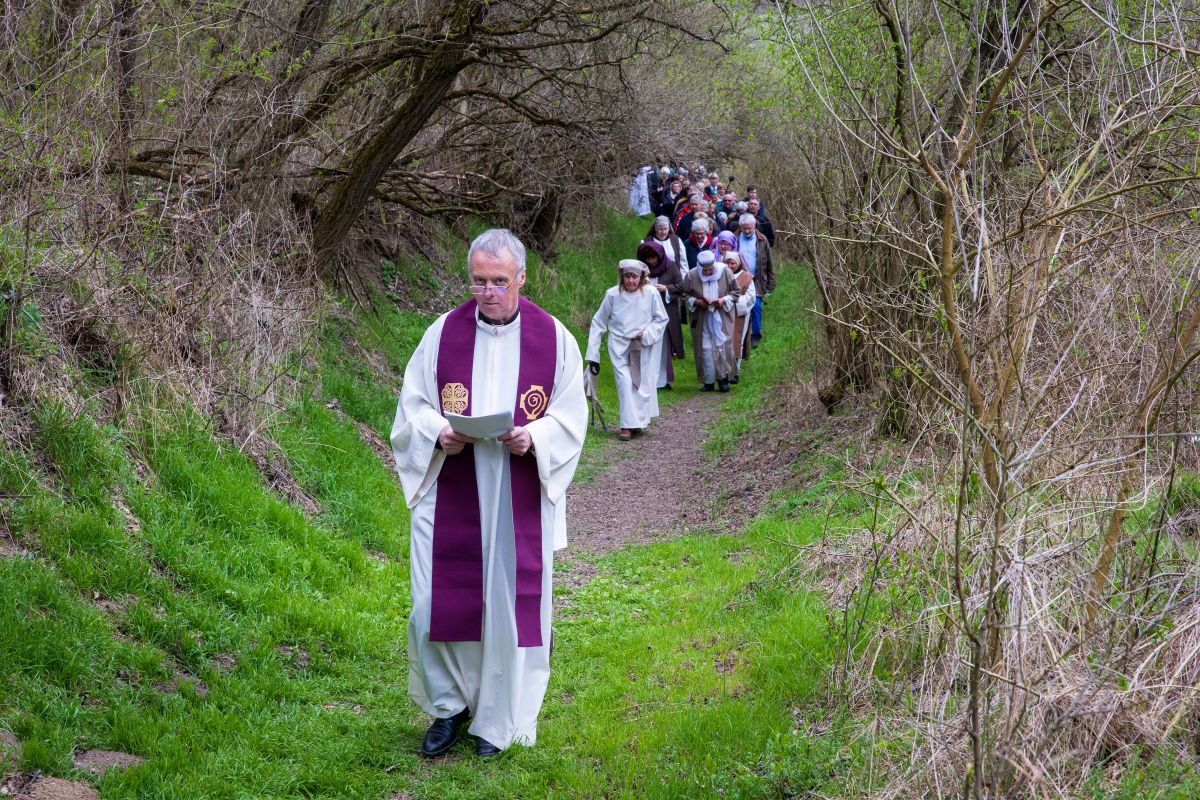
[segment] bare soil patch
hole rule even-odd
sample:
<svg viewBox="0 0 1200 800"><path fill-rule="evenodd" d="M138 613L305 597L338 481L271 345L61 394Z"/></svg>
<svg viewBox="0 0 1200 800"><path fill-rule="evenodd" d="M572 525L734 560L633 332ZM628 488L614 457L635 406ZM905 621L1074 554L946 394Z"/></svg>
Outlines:
<svg viewBox="0 0 1200 800"><path fill-rule="evenodd" d="M615 442L598 457L608 462L590 482L573 485L568 492L568 530L571 542L567 556L557 568L560 586L579 587L592 577L594 559L630 544L637 545L705 530L736 535L765 507L772 493L783 486L801 486L815 476L795 473L797 462L821 449L822 438L810 434L834 426L817 398L813 383L796 379L784 381L770 396L770 405L762 410L762 424L755 424L744 434L732 452L713 457L706 456L703 447L707 429L716 421L724 394L696 394L666 408L645 434L627 443Z"/></svg>
<svg viewBox="0 0 1200 800"><path fill-rule="evenodd" d="M697 394L667 408L645 433L629 442L615 442L601 456L611 461L590 483L573 485L568 491L568 521L571 552L587 556L599 556L629 544L643 544L684 531L705 528L712 519L706 498L714 497L708 490L717 487L717 477L706 467L702 448L705 431L716 419L720 401L717 394ZM610 434L594 434L615 437L616 428Z"/></svg>
<svg viewBox="0 0 1200 800"><path fill-rule="evenodd" d="M145 759L141 757L121 752L93 749L76 753L74 757L75 767L100 776L111 769L125 769L142 764Z"/></svg>
<svg viewBox="0 0 1200 800"><path fill-rule="evenodd" d="M625 443L615 442L600 456L609 462L591 482L573 485L568 493L569 555L558 570L565 587L581 586L594 573L590 561L613 550L701 531L737 534L764 506L771 492L784 483L800 450L792 436L780 436L778 431L750 431L735 452L709 459L703 449L707 429L716 421L724 394L696 394L668 407L643 435ZM812 416L818 407L803 401L787 404L788 413Z"/></svg>
<svg viewBox="0 0 1200 800"><path fill-rule="evenodd" d="M4 731L0 731L0 777L8 772L10 768L14 768L19 763L21 754L21 745L19 740L12 734Z"/></svg>
<svg viewBox="0 0 1200 800"><path fill-rule="evenodd" d="M98 795L92 787L85 783L35 775L22 775L9 778L0 783L0 794L24 800L98 800Z"/></svg>
<svg viewBox="0 0 1200 800"><path fill-rule="evenodd" d="M15 539L0 520L0 558L15 558L23 556L25 552L23 548L17 543Z"/></svg>

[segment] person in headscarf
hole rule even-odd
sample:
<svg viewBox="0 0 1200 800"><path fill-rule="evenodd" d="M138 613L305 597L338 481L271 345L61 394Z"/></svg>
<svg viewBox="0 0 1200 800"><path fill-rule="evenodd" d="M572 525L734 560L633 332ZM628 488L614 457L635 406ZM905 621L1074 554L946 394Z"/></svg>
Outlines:
<svg viewBox="0 0 1200 800"><path fill-rule="evenodd" d="M675 262L680 269L681 275L686 274L688 267L683 241L672 229L671 223L668 217L659 215L656 219L650 231L643 241L657 241L662 247L668 260Z"/></svg>
<svg viewBox="0 0 1200 800"><path fill-rule="evenodd" d="M755 304L756 294L753 278L745 268L738 252L731 249L721 254L721 260L730 271L739 289L742 293L735 303L735 318L733 334L729 340L731 373L729 380L731 384L737 384L740 379L740 367L743 360L749 356L749 317Z"/></svg>
<svg viewBox="0 0 1200 800"><path fill-rule="evenodd" d="M658 413L657 387L662 337L669 319L659 292L648 281L649 270L646 264L636 259L622 259L618 267L619 284L607 290L599 308L591 322L586 359L593 375L599 375L600 343L604 334L608 333L608 350L614 373L619 401L620 430L619 439L628 441L635 431L643 430Z"/></svg>
<svg viewBox="0 0 1200 800"><path fill-rule="evenodd" d="M680 311L683 294L683 277L676 263L667 258L660 242L651 239L643 242L638 247L637 258L649 267L648 282L659 292L668 316L664 344L661 348L661 361L657 387L671 390L674 377L672 358L684 358L684 350Z"/></svg>
<svg viewBox="0 0 1200 800"><path fill-rule="evenodd" d="M733 334L735 304L741 293L732 275L724 265L716 263L712 251L705 249L697 257L697 268L688 274L683 283L688 296L687 303L691 312L691 324L697 375L702 385L702 391L713 391L716 387L722 392L728 392L730 372L728 341Z"/></svg>
<svg viewBox="0 0 1200 800"><path fill-rule="evenodd" d="M731 250L736 250L737 244L737 239L736 234L728 231L722 231L712 240L711 247L718 262L722 262L725 254Z"/></svg>

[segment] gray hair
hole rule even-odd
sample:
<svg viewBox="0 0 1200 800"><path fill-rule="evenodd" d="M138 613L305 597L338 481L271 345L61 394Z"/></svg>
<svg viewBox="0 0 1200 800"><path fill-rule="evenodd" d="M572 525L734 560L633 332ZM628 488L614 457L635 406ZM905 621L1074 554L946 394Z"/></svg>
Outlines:
<svg viewBox="0 0 1200 800"><path fill-rule="evenodd" d="M754 215L747 213L743 213L738 219L739 224L743 225L748 224L753 227L757 227L757 221Z"/></svg>
<svg viewBox="0 0 1200 800"><path fill-rule="evenodd" d="M704 232L709 232L709 224L706 218L695 219L692 225L692 230L698 230Z"/></svg>
<svg viewBox="0 0 1200 800"><path fill-rule="evenodd" d="M740 213L748 211L748 203L745 201L738 201L735 205L735 210Z"/></svg>
<svg viewBox="0 0 1200 800"><path fill-rule="evenodd" d="M470 276L470 266L474 256L477 251L499 258L506 252L511 255L515 263L517 276L524 274L526 265L526 249L519 239L508 229L493 228L485 231L476 237L470 245L467 257L468 276Z"/></svg>
<svg viewBox="0 0 1200 800"><path fill-rule="evenodd" d="M653 227L666 227L669 229L671 225L669 218L665 216L661 215L655 218Z"/></svg>

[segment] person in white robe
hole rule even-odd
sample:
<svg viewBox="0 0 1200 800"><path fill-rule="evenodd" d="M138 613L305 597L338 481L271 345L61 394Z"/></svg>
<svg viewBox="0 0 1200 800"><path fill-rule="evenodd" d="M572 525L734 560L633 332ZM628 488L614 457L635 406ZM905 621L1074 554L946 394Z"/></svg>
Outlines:
<svg viewBox="0 0 1200 800"><path fill-rule="evenodd" d="M635 259L624 259L618 263L619 284L607 290L591 324L586 359L594 375L599 373L601 339L607 332L609 357L613 368L619 401L620 427L619 439L626 441L633 437L633 432L644 430L659 411L657 395L664 334L669 319L659 291L648 282L648 265Z"/></svg>
<svg viewBox="0 0 1200 800"><path fill-rule="evenodd" d="M420 751L431 758L449 752L468 718L479 756L492 756L514 743L534 745L549 673L552 571L553 551L566 546L565 495L580 456L588 419L582 376L582 361L576 340L560 322L518 296L525 279L525 248L511 232L493 229L481 234L471 245L467 264L476 306L465 305L441 317L429 327L407 365L390 439L411 520L410 568L412 608L408 629L409 697L434 719ZM438 478L450 460L473 457L482 553L482 621L475 641L431 641L435 560L435 514L442 513L436 498L448 491L458 505L464 486L448 484ZM439 352L448 319L459 312L474 314L474 342L469 371L471 416L513 411L520 375L524 375L522 325L539 318L545 330L554 329L553 380L541 397L537 417L494 438L474 439L455 432L442 412L451 410L446 400L467 403L452 390L462 384L439 385ZM540 493L541 552L539 646L520 646L514 599L517 566L529 553L515 554L513 471L516 459L535 459Z"/></svg>
<svg viewBox="0 0 1200 800"><path fill-rule="evenodd" d="M642 166L631 183L629 193L629 209L638 216L646 216L651 213L651 209L648 185L648 176L652 168L648 166Z"/></svg>

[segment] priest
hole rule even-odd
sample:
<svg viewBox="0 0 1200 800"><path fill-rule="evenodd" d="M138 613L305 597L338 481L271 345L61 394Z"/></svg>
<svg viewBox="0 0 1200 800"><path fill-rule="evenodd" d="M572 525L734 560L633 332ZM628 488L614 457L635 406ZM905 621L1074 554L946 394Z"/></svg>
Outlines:
<svg viewBox="0 0 1200 800"><path fill-rule="evenodd" d="M525 282L525 247L509 230L488 229L472 242L467 259L472 300L439 317L427 330L407 365L390 440L411 518L410 570L412 607L408 628L409 696L435 719L422 742L421 754L434 758L450 751L467 722L480 756L493 756L514 743L532 745L550 672L552 551L566 546L565 495L580 456L588 419L578 344L560 322L519 294ZM475 439L454 431L446 415L478 416L512 413L512 427L494 438Z"/></svg>

